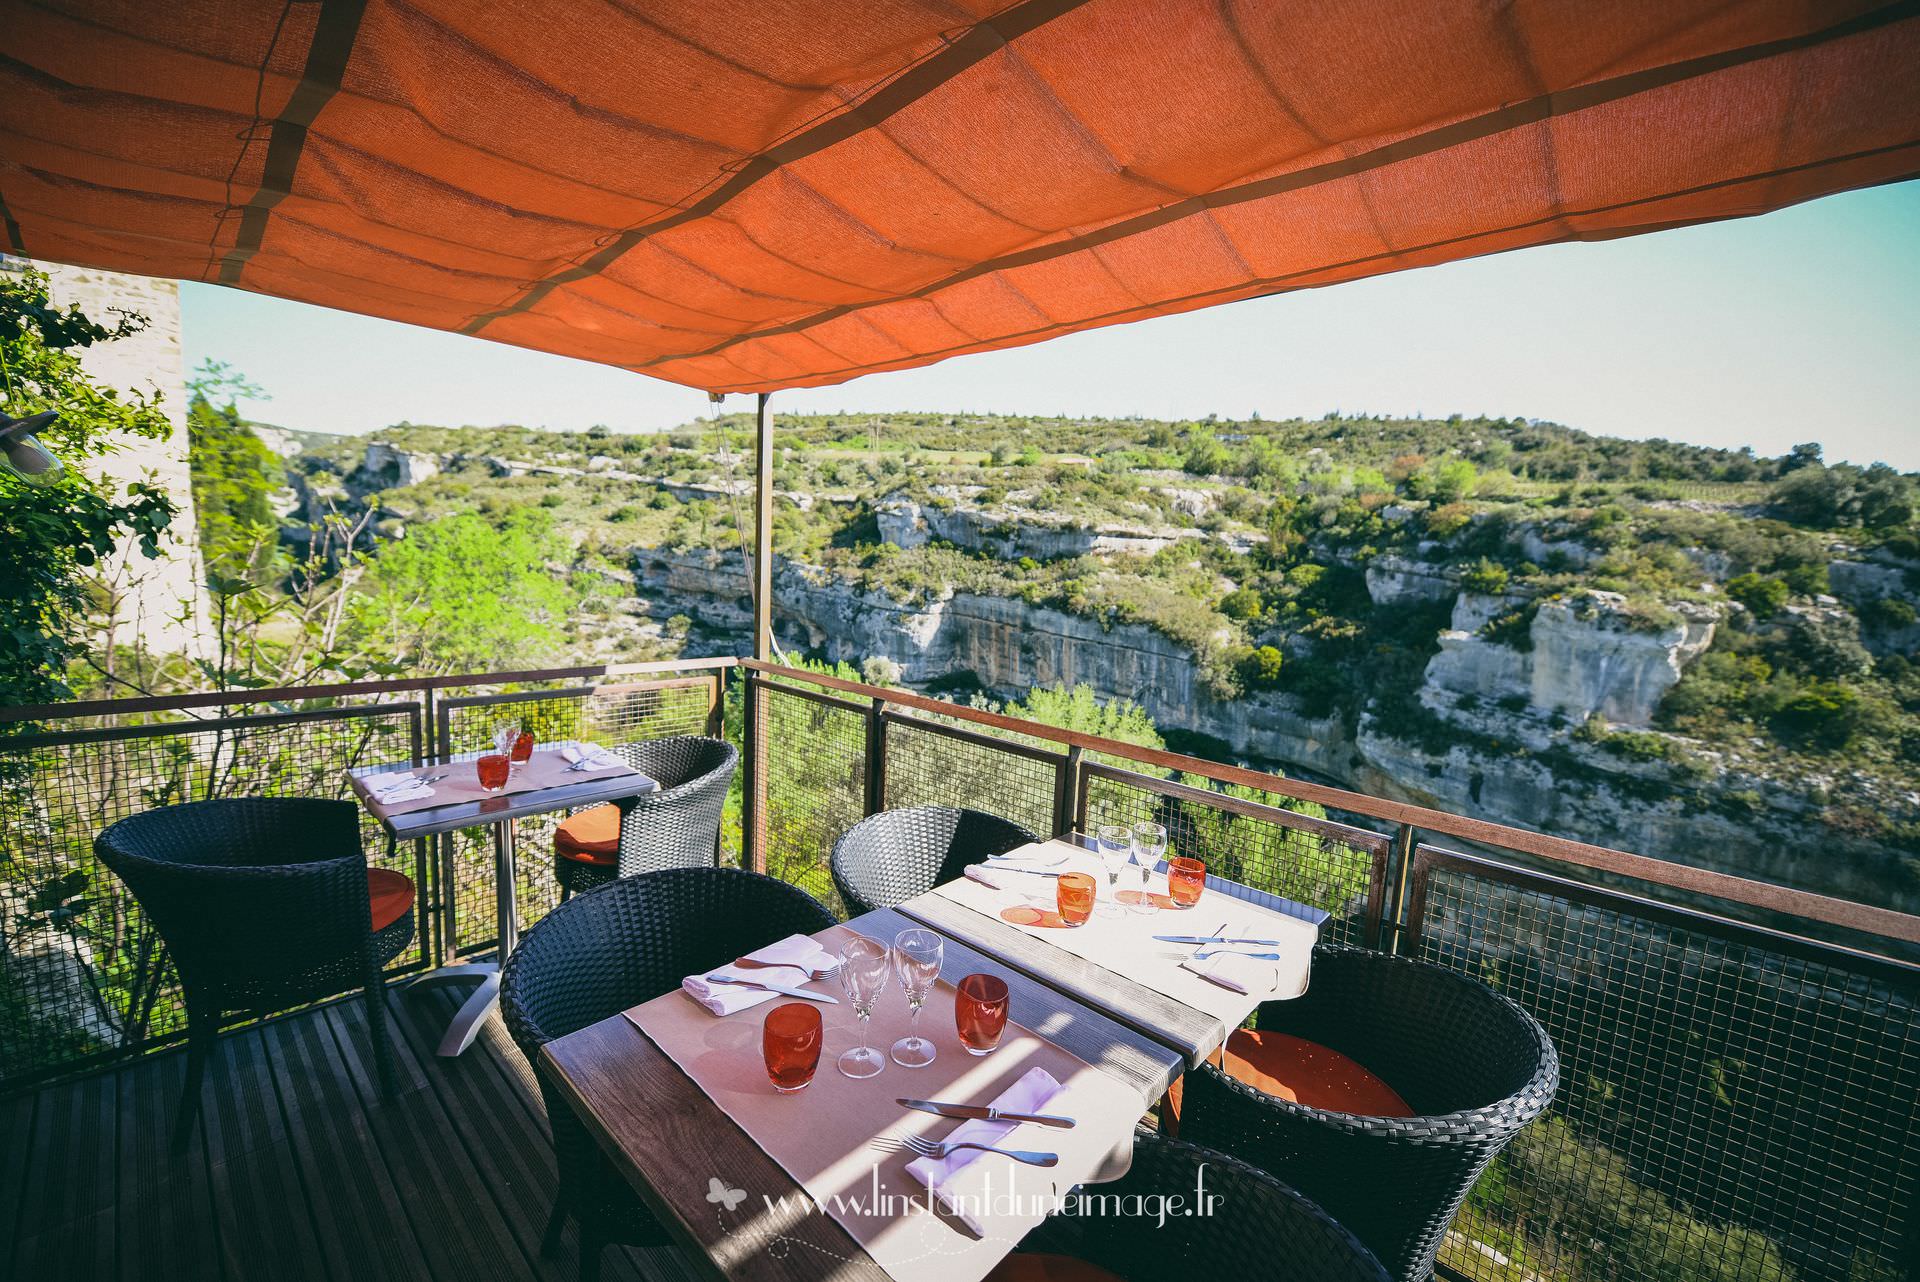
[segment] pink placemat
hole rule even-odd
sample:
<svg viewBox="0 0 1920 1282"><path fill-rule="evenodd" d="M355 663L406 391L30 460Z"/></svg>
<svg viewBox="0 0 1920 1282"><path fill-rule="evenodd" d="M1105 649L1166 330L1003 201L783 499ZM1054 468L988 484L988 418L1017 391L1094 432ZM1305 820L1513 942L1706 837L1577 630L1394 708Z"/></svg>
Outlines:
<svg viewBox="0 0 1920 1282"><path fill-rule="evenodd" d="M940 885L932 892L1221 1020L1228 1030L1239 1026L1263 1001L1298 998L1308 987L1312 950L1318 938L1318 926L1229 895L1203 892L1199 903L1187 910L1160 909L1148 914L1096 915L1079 927L1061 928L1057 912L1057 883L1052 878L989 868L978 871L998 883L992 887L965 875ZM1215 934L1277 940L1275 946L1248 946L1239 952L1279 952L1279 962L1247 962L1239 971L1243 993L1215 982L1182 965L1200 948L1155 941L1155 934ZM1057 871L1081 871L1093 875L1101 907L1110 901L1111 889L1101 857L1072 843L1056 839L1006 852L1005 860ZM1145 884L1153 903L1168 902L1165 873L1155 872ZM1121 889L1140 886L1136 873L1123 874Z"/></svg>
<svg viewBox="0 0 1920 1282"><path fill-rule="evenodd" d="M641 773L624 765L593 769L570 770L560 754L569 743L559 743L537 749L521 769L511 775L504 790L490 793L480 787L472 755L450 763L420 767L405 773L420 777L446 775L431 784L432 795L388 803L376 801L363 791L368 805L377 815L388 816L530 792L579 783ZM383 773L358 779L364 790L368 778L384 781L402 777L402 772Z"/></svg>
<svg viewBox="0 0 1920 1282"><path fill-rule="evenodd" d="M842 997L839 1005L821 1005L825 1043L816 1077L804 1091L778 1095L767 1081L761 1047L762 1024L777 1002L718 1018L677 990L627 1011L626 1015L803 1188L813 1207L837 1221L889 1275L904 1282L979 1282L1075 1184L1117 1179L1130 1164L1133 1128L1143 1109L1137 1091L1010 1019L999 1048L985 1058L967 1055L954 1030L954 987L940 982L921 1011L919 1032L938 1047L933 1064L909 1070L891 1062L872 1079L847 1079L834 1064L839 1054L860 1041L857 1020L836 981L807 985ZM943 1140L963 1122L900 1108L896 1096L987 1104L1034 1067L1044 1068L1064 1085L1043 1111L1077 1118L1073 1130L1023 1124L999 1143L1008 1147L1059 1153L1059 1165L1043 1169L985 1153L972 1166L963 1196L980 1234L933 1206L926 1187L905 1172L912 1153L878 1151L875 1138L914 1135ZM715 1171L725 1197L744 1192L719 1214L722 1224L746 1237L794 1210L780 1204L781 1190L736 1187L730 1172ZM884 1051L908 1030L909 1006L896 984L890 984L872 1019L868 1043ZM836 926L815 936L836 952L850 931Z"/></svg>

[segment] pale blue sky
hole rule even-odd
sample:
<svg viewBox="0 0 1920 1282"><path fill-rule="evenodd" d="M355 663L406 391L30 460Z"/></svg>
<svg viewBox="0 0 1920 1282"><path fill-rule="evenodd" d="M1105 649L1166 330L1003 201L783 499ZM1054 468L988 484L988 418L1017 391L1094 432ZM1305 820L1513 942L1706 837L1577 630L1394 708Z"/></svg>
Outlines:
<svg viewBox="0 0 1920 1282"><path fill-rule="evenodd" d="M1774 455L1803 440L1821 441L1829 457L1920 470L1920 181L1829 198L1769 215L1609 242L1532 249L1080 334L1032 347L953 359L926 369L873 375L837 387L775 394L775 410L962 410L1146 416L1317 416L1331 409L1444 416L1455 411L1550 419L1594 432L1753 448ZM245 408L263 420L314 430L364 432L398 422L655 429L707 413L702 393L606 367L191 282L183 287L186 358L229 360L273 396Z"/></svg>

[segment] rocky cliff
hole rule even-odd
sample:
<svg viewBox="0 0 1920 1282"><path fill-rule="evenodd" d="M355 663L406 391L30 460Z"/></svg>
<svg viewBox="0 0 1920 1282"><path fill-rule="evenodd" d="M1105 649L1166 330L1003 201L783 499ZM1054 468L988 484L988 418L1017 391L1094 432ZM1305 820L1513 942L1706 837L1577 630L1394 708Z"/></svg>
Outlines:
<svg viewBox="0 0 1920 1282"><path fill-rule="evenodd" d="M1100 622L1008 598L957 592L907 603L862 590L816 568L782 560L775 569L776 632L784 645L856 663L877 655L899 665L905 685L924 685L967 672L998 697L1016 698L1035 685L1088 683L1104 696L1133 698L1163 727L1222 740L1237 758L1330 780L1358 790L1694 864L1886 903L1890 892L1909 909L1920 906L1896 854L1870 841L1848 839L1816 818L1826 793L1847 780L1772 780L1732 759L1710 779L1683 778L1664 763L1635 761L1575 738L1571 731L1590 714L1640 725L1683 667L1710 642L1715 617L1703 609L1653 627L1604 594L1542 605L1532 621L1533 649L1525 652L1474 635L1514 601L1457 593L1452 629L1431 664L1421 702L1445 710L1459 730L1445 746L1390 716L1310 718L1288 694L1256 692L1229 701L1212 697L1193 654L1151 627ZM730 645L751 622L746 577L737 553L637 550L632 567L645 608L656 618L685 613L718 649ZM1520 694L1520 709L1456 710L1462 692L1492 701ZM1890 807L1920 808L1916 796L1882 798Z"/></svg>

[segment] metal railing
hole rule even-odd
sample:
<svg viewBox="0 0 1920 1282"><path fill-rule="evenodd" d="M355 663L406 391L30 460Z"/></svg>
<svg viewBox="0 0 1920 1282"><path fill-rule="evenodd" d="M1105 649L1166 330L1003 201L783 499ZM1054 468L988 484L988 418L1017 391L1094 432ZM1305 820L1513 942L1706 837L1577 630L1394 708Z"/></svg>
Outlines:
<svg viewBox="0 0 1920 1282"><path fill-rule="evenodd" d="M90 867L92 830L122 813L214 785L336 792L339 771L376 749L366 728L391 723L416 757L478 747L500 722L531 716L544 738L573 733L615 741L741 727L740 796L715 857L769 872L833 902L825 861L834 838L866 813L927 802L980 806L1047 833L1149 816L1168 825L1172 845L1237 879L1329 910L1325 939L1405 953L1475 976L1518 1000L1545 1023L1563 1056L1564 1088L1550 1116L1524 1134L1479 1183L1442 1254L1442 1272L1483 1282L1535 1279L1870 1280L1906 1276L1920 1248L1920 972L1909 960L1920 941L1920 918L1156 749L1147 749L922 696L752 660L721 659L612 669L571 669L29 710L69 722L217 708L215 720L51 730L0 741L0 780L46 798L37 847L8 830L0 892L8 924L24 902L19 860L43 872ZM492 866L475 836L411 855L433 926L406 966L492 945ZM137 911L95 878L74 947L109 947L117 977L143 955ZM65 1072L174 1037L166 990L116 979L110 1004L147 999L155 1013L142 1038L104 1049L34 1043ZM554 902L546 820L524 820L520 895L529 924ZM314 757L304 772L245 774L195 736L298 735L250 761ZM139 762L93 760L106 744L132 745L179 767L181 783L143 788ZM234 717L235 709L289 698L326 699L336 707ZM31 1080L8 1071L0 1090Z"/></svg>
<svg viewBox="0 0 1920 1282"><path fill-rule="evenodd" d="M0 738L0 1093L174 1044L185 1036L185 1013L163 949L129 894L93 860L93 836L119 818L160 804L243 795L352 798L344 779L349 768L385 762L442 759L489 741L497 725L527 717L547 739L584 735L615 743L680 733L718 733L728 660L540 670L86 702L0 710L0 724L26 729ZM362 815L362 838L370 863L404 872L416 882L418 938L390 969L395 976L438 964L459 953L490 950L497 936L493 863L482 832L391 849L372 818ZM520 866L520 899L531 921L558 901L550 861L528 859ZM549 837L555 817L520 820L522 845Z"/></svg>
<svg viewBox="0 0 1920 1282"><path fill-rule="evenodd" d="M1920 970L1911 963L1920 917L1014 719L991 711L745 660L748 725L778 728L753 739L746 784L762 808L742 834L748 863L817 889L832 837L865 812L919 802L977 805L1051 833L1149 817L1168 825L1171 846L1236 879L1330 911L1322 938L1407 953L1476 977L1515 998L1545 1024L1562 1056L1563 1088L1551 1114L1520 1138L1479 1183L1441 1254L1441 1273L1478 1282L1593 1279L1624 1282L1855 1282L1911 1276L1920 1253ZM1444 850L1436 839L1472 844L1485 854Z"/></svg>

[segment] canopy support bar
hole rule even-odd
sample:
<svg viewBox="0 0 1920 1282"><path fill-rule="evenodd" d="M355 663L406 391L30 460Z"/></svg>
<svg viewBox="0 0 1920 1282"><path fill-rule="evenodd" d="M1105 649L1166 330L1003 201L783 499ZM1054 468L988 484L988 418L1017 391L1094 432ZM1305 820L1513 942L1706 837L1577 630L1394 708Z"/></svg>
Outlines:
<svg viewBox="0 0 1920 1282"><path fill-rule="evenodd" d="M762 392L757 395L757 433L754 554L751 567L754 620L753 655L768 662L773 658L772 629L773 433L773 425L769 410L770 393Z"/></svg>

